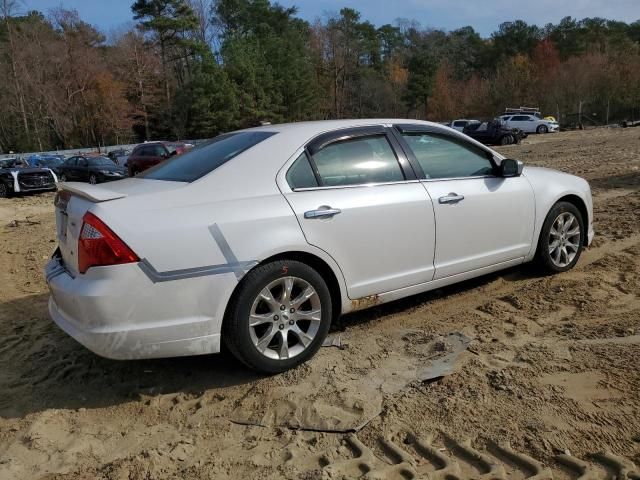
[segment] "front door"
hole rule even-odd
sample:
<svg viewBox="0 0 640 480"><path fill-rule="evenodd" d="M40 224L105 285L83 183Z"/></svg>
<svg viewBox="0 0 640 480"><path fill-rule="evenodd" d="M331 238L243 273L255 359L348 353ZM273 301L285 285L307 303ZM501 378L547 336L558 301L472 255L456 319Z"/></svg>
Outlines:
<svg viewBox="0 0 640 480"><path fill-rule="evenodd" d="M521 258L529 253L532 243L535 209L533 190L527 180L523 176L504 178L496 175L496 166L491 159L490 152L462 139L435 132L403 131L402 136L424 172L423 184L433 201L436 225L435 278L438 279Z"/></svg>
<svg viewBox="0 0 640 480"><path fill-rule="evenodd" d="M337 262L344 276L349 297L354 299L394 290L432 280L434 271L433 262L435 235L434 215L431 200L404 157L397 148L396 140L382 127L368 127L363 129L333 132L331 138L323 138L308 146L289 169L286 179L291 190L283 192L297 217L307 241L325 251Z"/></svg>

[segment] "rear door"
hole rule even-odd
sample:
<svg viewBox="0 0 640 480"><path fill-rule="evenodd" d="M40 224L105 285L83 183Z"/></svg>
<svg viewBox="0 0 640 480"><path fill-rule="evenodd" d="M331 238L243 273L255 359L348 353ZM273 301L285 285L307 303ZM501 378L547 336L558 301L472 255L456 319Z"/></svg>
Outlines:
<svg viewBox="0 0 640 480"><path fill-rule="evenodd" d="M509 125L512 128L519 128L525 132L530 133L535 132L535 123L534 118L528 115L516 115L511 118Z"/></svg>
<svg viewBox="0 0 640 480"><path fill-rule="evenodd" d="M496 175L497 168L490 151L440 130L427 128L421 125L403 125L398 127L409 154L414 155L423 173L423 184L432 198L436 225L435 278L438 279L522 258L529 252L532 242L535 211L533 189L523 176L506 178Z"/></svg>
<svg viewBox="0 0 640 480"><path fill-rule="evenodd" d="M74 171L77 160L77 157L71 157L65 161L60 170L62 175L66 176L66 180L70 181L74 179L75 170Z"/></svg>
<svg viewBox="0 0 640 480"><path fill-rule="evenodd" d="M78 157L77 161L77 165L75 168L75 176L76 180L83 181L88 181L89 173L89 163L87 158L83 157Z"/></svg>
<svg viewBox="0 0 640 480"><path fill-rule="evenodd" d="M308 242L327 252L338 264L345 278L349 297L354 299L398 289L432 280L435 233L433 208L429 196L418 180L412 168L393 135L383 125L334 131L321 136L309 143L287 171L283 193L296 215Z"/></svg>

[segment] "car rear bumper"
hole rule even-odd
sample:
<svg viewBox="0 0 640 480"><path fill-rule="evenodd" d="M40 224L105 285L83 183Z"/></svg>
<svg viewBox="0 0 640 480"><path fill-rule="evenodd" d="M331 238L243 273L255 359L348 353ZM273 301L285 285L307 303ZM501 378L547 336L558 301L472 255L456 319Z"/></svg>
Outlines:
<svg viewBox="0 0 640 480"><path fill-rule="evenodd" d="M183 286L188 290L182 290L169 283L153 284L136 263L109 267L94 267L85 274L74 276L65 269L59 258L54 256L46 266L45 272L51 295L48 307L51 318L64 331L88 349L101 356L113 359L135 359L168 357L217 353L220 349L220 321L212 316L199 315L198 311L208 302L199 300L199 295L211 285L206 278L183 280L192 284Z"/></svg>

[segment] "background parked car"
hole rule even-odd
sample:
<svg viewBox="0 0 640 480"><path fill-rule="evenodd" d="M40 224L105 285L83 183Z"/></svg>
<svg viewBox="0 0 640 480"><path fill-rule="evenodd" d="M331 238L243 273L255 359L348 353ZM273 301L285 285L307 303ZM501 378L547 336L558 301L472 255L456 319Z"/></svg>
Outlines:
<svg viewBox="0 0 640 480"><path fill-rule="evenodd" d="M124 168L115 164L109 158L102 156L73 156L58 167L60 181L82 181L94 184L125 178L126 174Z"/></svg>
<svg viewBox="0 0 640 480"><path fill-rule="evenodd" d="M8 197L15 193L37 191L56 190L56 186L54 176L50 170L37 167L32 167L24 160L16 158L8 158L0 160L0 197Z"/></svg>
<svg viewBox="0 0 640 480"><path fill-rule="evenodd" d="M115 149L110 151L107 156L116 164L119 165L124 166L128 157L132 150L126 150L122 148L118 148L120 149Z"/></svg>
<svg viewBox="0 0 640 480"><path fill-rule="evenodd" d="M30 164L33 166L48 168L52 170L56 175L59 175L59 167L64 163L65 159L62 155L43 155L36 159Z"/></svg>
<svg viewBox="0 0 640 480"><path fill-rule="evenodd" d="M180 142L149 142L136 146L129 156L126 163L129 176L134 176L151 167L173 156L178 155L187 150L187 144Z"/></svg>
<svg viewBox="0 0 640 480"><path fill-rule="evenodd" d="M527 133L537 133L541 134L559 131L559 123L539 118L533 115L504 115L500 118L504 120L509 128L518 128Z"/></svg>
<svg viewBox="0 0 640 480"><path fill-rule="evenodd" d="M521 139L526 135L522 130L510 128L500 119L498 118L488 122L474 123L467 126L463 131L463 133L480 142L486 145L507 145L520 143Z"/></svg>
<svg viewBox="0 0 640 480"><path fill-rule="evenodd" d="M461 132L465 129L464 128L471 124L480 124L481 122L477 120L457 119L459 120L452 121L450 127Z"/></svg>

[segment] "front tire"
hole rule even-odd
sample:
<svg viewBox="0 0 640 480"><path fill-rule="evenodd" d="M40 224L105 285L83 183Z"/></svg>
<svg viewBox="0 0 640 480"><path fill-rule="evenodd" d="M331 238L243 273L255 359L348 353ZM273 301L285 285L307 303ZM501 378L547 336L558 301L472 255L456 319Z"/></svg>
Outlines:
<svg viewBox="0 0 640 480"><path fill-rule="evenodd" d="M279 260L259 266L246 275L230 302L222 329L222 338L229 350L241 361L254 370L270 374L279 373L295 367L309 360L319 349L328 332L331 321L332 303L328 287L322 277L308 265L297 261Z"/></svg>
<svg viewBox="0 0 640 480"><path fill-rule="evenodd" d="M558 202L550 210L545 220L540 234L535 261L542 270L551 273L558 273L572 269L580 257L586 234L583 217L579 210L574 204L567 202Z"/></svg>
<svg viewBox="0 0 640 480"><path fill-rule="evenodd" d="M91 174L89 177L89 183L94 185L98 183L98 179L96 175L95 174Z"/></svg>
<svg viewBox="0 0 640 480"><path fill-rule="evenodd" d="M548 133L548 127L545 125L540 125L539 127L538 125L537 132L539 134L544 134Z"/></svg>
<svg viewBox="0 0 640 480"><path fill-rule="evenodd" d="M0 198L9 198L11 195L11 191L10 189L5 183L1 182L0 183Z"/></svg>
<svg viewBox="0 0 640 480"><path fill-rule="evenodd" d="M66 174L61 174L59 178L60 182L66 182L67 180L67 178Z"/></svg>

